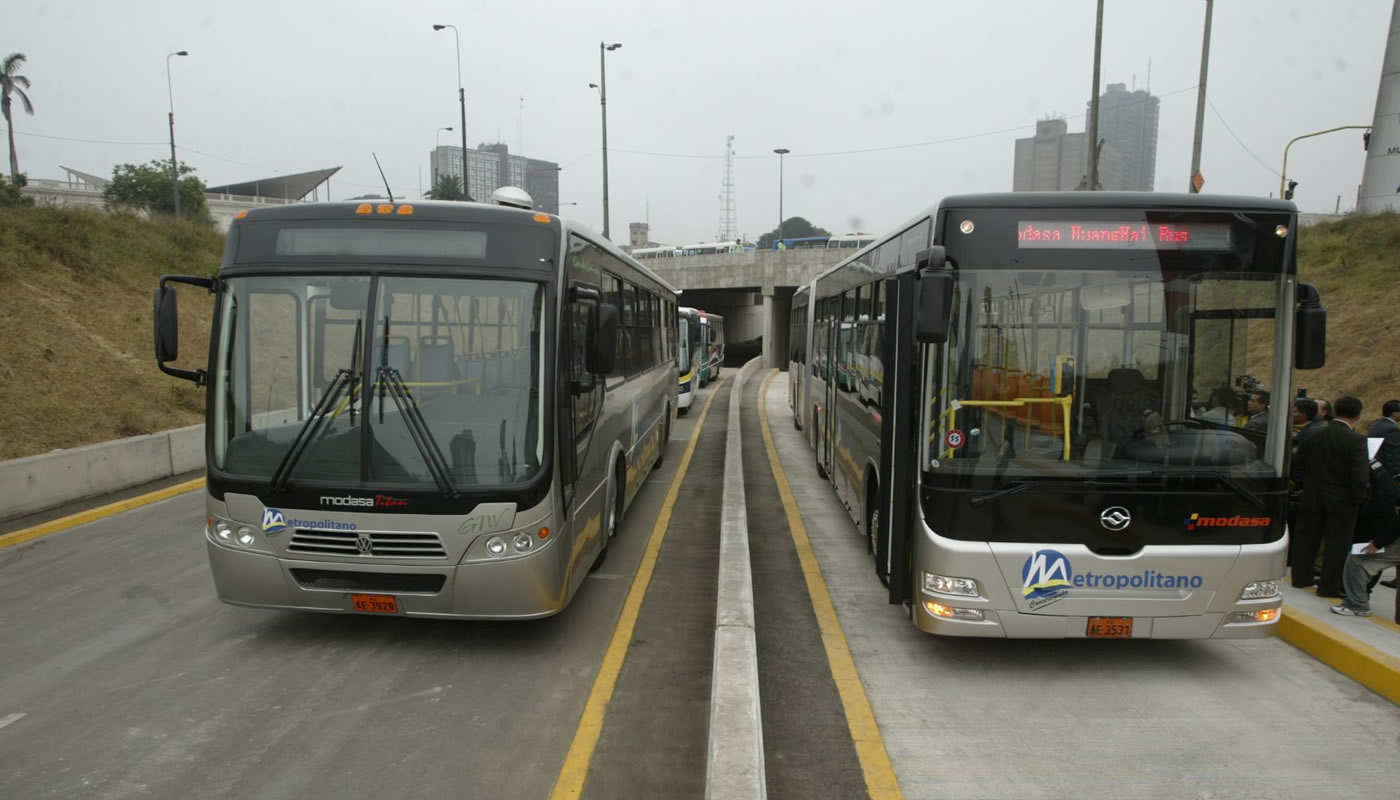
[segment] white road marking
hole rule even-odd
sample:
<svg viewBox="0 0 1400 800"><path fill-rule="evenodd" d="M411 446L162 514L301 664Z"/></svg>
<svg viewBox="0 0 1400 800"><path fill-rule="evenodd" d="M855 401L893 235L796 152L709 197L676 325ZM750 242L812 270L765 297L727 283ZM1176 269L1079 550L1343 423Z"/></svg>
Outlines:
<svg viewBox="0 0 1400 800"><path fill-rule="evenodd" d="M0 719L0 729L2 729L15 722L16 722L28 715L25 713L12 713Z"/></svg>

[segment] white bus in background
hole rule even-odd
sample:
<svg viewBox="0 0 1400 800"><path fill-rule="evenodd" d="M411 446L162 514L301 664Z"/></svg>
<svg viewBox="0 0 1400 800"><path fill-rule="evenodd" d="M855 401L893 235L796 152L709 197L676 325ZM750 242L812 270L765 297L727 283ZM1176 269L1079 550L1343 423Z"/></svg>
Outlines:
<svg viewBox="0 0 1400 800"><path fill-rule="evenodd" d="M155 300L156 357L162 371L208 386L205 545L219 599L233 605L332 612L488 619L523 619L553 615L569 604L590 569L601 564L622 516L662 456L677 407L677 331L675 289L605 239L554 215L471 202L293 204L241 212L231 225L224 257L216 277L163 276ZM211 347L202 369L179 369L174 282L198 286L215 295Z"/></svg>
<svg viewBox="0 0 1400 800"><path fill-rule="evenodd" d="M659 258L672 258L680 255L677 248L669 246L656 246L658 247L640 248L632 250L631 255L634 259L643 260Z"/></svg>
<svg viewBox="0 0 1400 800"><path fill-rule="evenodd" d="M727 254L744 252L744 246L738 242L714 242L696 244L682 245L677 248L678 254L682 256Z"/></svg>
<svg viewBox="0 0 1400 800"><path fill-rule="evenodd" d="M825 246L829 249L848 249L853 250L863 248L874 242L879 238L877 234L856 233L829 237Z"/></svg>

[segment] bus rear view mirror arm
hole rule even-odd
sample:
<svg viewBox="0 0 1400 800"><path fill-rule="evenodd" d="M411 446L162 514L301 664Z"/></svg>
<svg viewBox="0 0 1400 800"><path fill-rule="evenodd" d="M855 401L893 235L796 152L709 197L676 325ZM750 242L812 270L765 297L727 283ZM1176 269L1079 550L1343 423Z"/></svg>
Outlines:
<svg viewBox="0 0 1400 800"><path fill-rule="evenodd" d="M167 374L195 382L199 387L205 384L206 373L204 369L188 370L166 366L168 362L178 359L178 310L176 292L168 283L183 283L205 287L212 293L217 288L215 279L188 276L166 275L161 278L159 287L153 294L153 325L155 354L159 369Z"/></svg>
<svg viewBox="0 0 1400 800"><path fill-rule="evenodd" d="M918 309L916 321L916 338L921 344L940 344L947 341L953 301L954 279L952 271L948 268L945 251L942 246L933 246L916 254L916 263L919 269L916 301Z"/></svg>

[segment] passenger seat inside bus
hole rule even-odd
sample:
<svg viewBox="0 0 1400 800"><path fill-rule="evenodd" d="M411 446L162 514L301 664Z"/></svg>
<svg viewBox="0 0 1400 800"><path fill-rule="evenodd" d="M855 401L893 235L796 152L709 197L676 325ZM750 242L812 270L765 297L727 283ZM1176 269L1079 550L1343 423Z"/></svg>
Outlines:
<svg viewBox="0 0 1400 800"><path fill-rule="evenodd" d="M420 338L417 363L418 373L418 381L424 383L448 383L456 381L459 377L455 358L453 340L447 336L426 336ZM445 393L451 393L452 386L444 387L422 387L424 397Z"/></svg>
<svg viewBox="0 0 1400 800"><path fill-rule="evenodd" d="M1118 368L1110 371L1105 382L1098 387L1093 396L1092 404L1098 418L1100 434L1104 442L1103 455L1109 458L1115 457L1118 450L1142 430L1145 413L1160 410L1160 394L1153 383L1147 380L1139 370L1131 368Z"/></svg>

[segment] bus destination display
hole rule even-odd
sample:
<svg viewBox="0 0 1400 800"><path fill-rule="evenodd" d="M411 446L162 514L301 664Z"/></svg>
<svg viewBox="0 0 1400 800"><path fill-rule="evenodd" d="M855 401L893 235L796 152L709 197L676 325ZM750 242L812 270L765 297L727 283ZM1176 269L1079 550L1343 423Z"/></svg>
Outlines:
<svg viewBox="0 0 1400 800"><path fill-rule="evenodd" d="M1231 225L1216 223L1161 223L1105 221L1019 221L1017 227L1018 248L1029 249L1174 250L1229 250L1232 245Z"/></svg>

